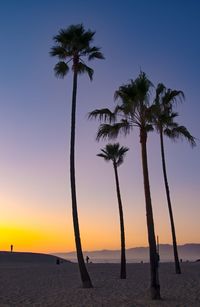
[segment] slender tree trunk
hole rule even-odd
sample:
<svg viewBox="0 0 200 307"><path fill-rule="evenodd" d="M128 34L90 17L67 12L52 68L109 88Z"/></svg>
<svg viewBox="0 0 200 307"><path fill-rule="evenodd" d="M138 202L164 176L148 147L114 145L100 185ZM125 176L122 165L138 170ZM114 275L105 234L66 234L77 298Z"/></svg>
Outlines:
<svg viewBox="0 0 200 307"><path fill-rule="evenodd" d="M72 209L73 220L74 230L75 240L76 246L77 256L79 267L82 283L84 288L92 288L92 284L88 273L86 267L82 251L80 235L78 217L77 205L76 194L75 170L75 135L76 113L76 104L77 82L77 73L74 69L73 84L72 104L71 119L71 131L70 152L70 171L71 187Z"/></svg>
<svg viewBox="0 0 200 307"><path fill-rule="evenodd" d="M170 194L167 176L165 160L164 146L163 137L163 132L161 127L160 129L160 138L161 150L162 164L164 179L165 188L166 192L168 207L170 219L172 236L173 246L174 254L175 266L175 270L176 274L181 274L181 270L179 261L177 245L176 238L175 226L174 221L172 209Z"/></svg>
<svg viewBox="0 0 200 307"><path fill-rule="evenodd" d="M126 263L125 246L125 236L124 225L123 210L122 206L121 195L120 191L118 175L117 166L115 162L113 163L115 175L116 187L118 201L119 211L120 223L121 241L121 265L120 278L122 279L126 279Z"/></svg>
<svg viewBox="0 0 200 307"><path fill-rule="evenodd" d="M143 178L144 182L144 187L146 206L147 227L148 233L149 249L150 255L150 259L151 281L150 287L151 293L151 298L156 300L161 298L160 297L160 287L159 282L158 269L159 255L157 254L156 245L156 240L155 236L154 227L153 213L151 199L150 189L149 178L148 170L147 153L146 143L147 141L147 135L146 131L141 129L140 132L141 151L142 155Z"/></svg>

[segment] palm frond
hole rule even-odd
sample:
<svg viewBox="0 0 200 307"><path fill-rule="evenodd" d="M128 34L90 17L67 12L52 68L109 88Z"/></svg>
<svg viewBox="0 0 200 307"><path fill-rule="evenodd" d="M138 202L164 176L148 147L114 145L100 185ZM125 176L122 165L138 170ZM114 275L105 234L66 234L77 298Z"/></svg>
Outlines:
<svg viewBox="0 0 200 307"><path fill-rule="evenodd" d="M56 56L61 60L63 60L70 56L67 51L66 49L61 46L55 46L51 48L50 55L52 56Z"/></svg>
<svg viewBox="0 0 200 307"><path fill-rule="evenodd" d="M174 90L168 89L162 99L162 103L164 106L168 106L178 102L178 101L181 102L185 99L184 93L182 91L178 90Z"/></svg>
<svg viewBox="0 0 200 307"><path fill-rule="evenodd" d="M99 51L95 51L97 52L93 52L89 54L88 59L88 60L99 59L105 59L104 55Z"/></svg>
<svg viewBox="0 0 200 307"><path fill-rule="evenodd" d="M91 53L100 51L101 48L99 47L94 46L90 47L90 46L84 50L82 54L83 55L90 54Z"/></svg>
<svg viewBox="0 0 200 307"><path fill-rule="evenodd" d="M81 40L81 42L84 47L83 49L87 49L86 46L87 45L89 49L89 45L93 40L93 38L96 32L95 31L91 31L89 28L86 32L85 29L81 35L80 34Z"/></svg>
<svg viewBox="0 0 200 307"><path fill-rule="evenodd" d="M126 152L130 149L127 147L123 147L123 146L119 148L118 157L117 161L116 162L117 166L119 166L123 163Z"/></svg>
<svg viewBox="0 0 200 307"><path fill-rule="evenodd" d="M94 71L92 71L94 70L85 64L81 62L80 61L76 67L77 70L79 74L82 74L87 73L90 79L91 80L92 80Z"/></svg>
<svg viewBox="0 0 200 307"><path fill-rule="evenodd" d="M101 121L107 122L106 121L110 123L115 121L116 117L114 113L109 110L108 108L103 108L105 109L97 109L89 113L88 118L89 119L97 119L97 118Z"/></svg>
<svg viewBox="0 0 200 307"><path fill-rule="evenodd" d="M69 66L63 61L58 62L55 66L54 69L55 74L57 77L64 78L66 74L67 74L69 70Z"/></svg>
<svg viewBox="0 0 200 307"><path fill-rule="evenodd" d="M122 134L127 135L132 127L126 120L123 120L120 122L112 125L108 124L101 124L97 133L97 137L96 138L98 142L101 139L114 139L118 137L119 133L124 133Z"/></svg>
<svg viewBox="0 0 200 307"><path fill-rule="evenodd" d="M177 122L174 121L175 119L178 115L178 113L173 112L169 114L162 112L164 113L160 115L159 120L163 127L166 128L171 128L169 129L175 128L179 126Z"/></svg>
<svg viewBox="0 0 200 307"><path fill-rule="evenodd" d="M143 100L144 100L148 97L150 88L153 87L153 83L149 80L145 72L141 71L138 77L136 78L134 82L137 88L139 97Z"/></svg>
<svg viewBox="0 0 200 307"><path fill-rule="evenodd" d="M164 93L166 89L165 85L163 83L159 83L156 88L156 97L157 97Z"/></svg>
<svg viewBox="0 0 200 307"><path fill-rule="evenodd" d="M182 139L186 139L192 147L196 146L196 138L192 136L188 130L185 126L178 126L174 128L169 131L168 132L168 137L171 137L169 138L175 141L179 139L184 140Z"/></svg>
<svg viewBox="0 0 200 307"><path fill-rule="evenodd" d="M96 155L99 157L105 158L103 159L108 162L109 160L110 162L110 157L108 157L108 155L101 153Z"/></svg>
<svg viewBox="0 0 200 307"><path fill-rule="evenodd" d="M100 52L101 48L95 46L91 47L89 45L89 47L83 50L80 54L80 56L84 56L88 57L88 59L89 61L95 59L95 58L98 59L105 59L105 58L101 51Z"/></svg>
<svg viewBox="0 0 200 307"><path fill-rule="evenodd" d="M162 98L166 91L166 88L164 84L163 83L159 83L156 88L156 93L155 97L154 102L153 104L157 106L160 106L162 99Z"/></svg>
<svg viewBox="0 0 200 307"><path fill-rule="evenodd" d="M114 96L114 100L116 100L120 98L123 104L124 104L131 101L136 101L138 96L137 89L133 80L130 80L130 83L123 85L118 88L119 89L115 91Z"/></svg>

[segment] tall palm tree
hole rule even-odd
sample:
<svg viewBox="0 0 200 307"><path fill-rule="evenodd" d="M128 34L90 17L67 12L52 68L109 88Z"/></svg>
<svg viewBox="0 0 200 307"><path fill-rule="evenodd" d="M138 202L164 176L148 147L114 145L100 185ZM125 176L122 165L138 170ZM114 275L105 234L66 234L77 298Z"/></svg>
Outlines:
<svg viewBox="0 0 200 307"><path fill-rule="evenodd" d="M113 163L114 172L115 176L116 189L118 202L119 212L120 221L121 241L121 265L120 278L122 279L126 279L126 265L125 244L125 236L124 223L123 212L121 196L119 182L118 171L117 169L123 162L125 154L129 149L126 147L120 147L120 146L119 142L114 144L107 144L104 149L101 149L101 153L96 156L103 157L105 161L112 161Z"/></svg>
<svg viewBox="0 0 200 307"><path fill-rule="evenodd" d="M174 121L178 114L173 112L173 106L179 99L181 100L185 97L182 91L167 89L161 82L156 89L156 97L153 105L152 106L152 113L153 123L160 137L160 143L162 164L163 174L167 200L170 220L172 236L173 247L175 264L175 270L176 274L181 274L181 270L180 265L178 253L176 235L175 226L172 207L169 187L167 175L165 157L164 144L163 135L168 136L171 140L175 141L180 138L186 138L191 145L191 146L195 146L195 139L189 132L186 127L180 125Z"/></svg>
<svg viewBox="0 0 200 307"><path fill-rule="evenodd" d="M95 110L89 114L89 118L97 118L107 122L100 125L97 135L97 141L101 138L116 138L120 132L126 135L135 127L138 127L140 132L140 138L142 161L144 188L146 207L147 226L150 256L151 280L150 287L152 299L160 299L160 289L158 271L158 256L156 248L156 241L154 229L154 224L150 188L147 155L147 138L148 132L152 130L153 128L149 121L150 120L149 101L150 92L152 84L144 72L140 72L139 76L134 81L132 80L126 85L121 85L115 94L115 99L121 98L121 105L116 106L114 112L110 111L109 109Z"/></svg>
<svg viewBox="0 0 200 307"><path fill-rule="evenodd" d="M75 172L75 137L76 115L77 78L79 74L87 73L91 81L93 74L93 69L86 65L84 59L88 60L97 59L102 59L104 58L99 48L91 45L95 33L90 30L86 31L85 30L82 24L68 26L68 29L61 29L58 34L54 38L55 46L51 50L50 54L57 57L59 61L54 67L55 75L58 77L64 78L69 71L69 63L72 63L71 67L73 74L73 87L72 96L71 119L71 128L70 151L70 173L71 187L72 209L74 231L77 255L82 283L84 288L91 288L92 284L86 268L83 256L80 235L78 216L76 193Z"/></svg>

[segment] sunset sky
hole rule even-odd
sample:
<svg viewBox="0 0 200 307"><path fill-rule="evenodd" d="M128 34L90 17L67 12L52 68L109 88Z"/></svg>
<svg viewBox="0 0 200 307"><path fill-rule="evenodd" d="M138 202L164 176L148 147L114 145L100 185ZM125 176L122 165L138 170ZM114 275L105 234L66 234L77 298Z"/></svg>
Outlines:
<svg viewBox="0 0 200 307"><path fill-rule="evenodd" d="M97 108L114 107L113 94L119 86L137 77L141 68L146 73L155 86L161 81L169 88L183 90L187 99L177 109L180 115L179 122L187 127L192 134L199 138L200 124L199 76L200 66L199 56L200 52L199 30L200 26L200 2L195 0L188 1L174 0L165 1L155 0L98 1L84 0L71 1L63 0L54 1L13 0L2 2L0 12L1 44L0 53L0 233L0 250L8 250L13 243L15 251L61 252L74 250L69 173L69 148L72 77L71 71L64 80L56 79L53 70L56 59L49 56L49 51L54 44L52 38L61 29L73 24L83 23L84 27L96 31L94 45L101 47L105 57L105 61L99 60L89 63L95 72L93 83L85 76L81 76L78 81L77 114L76 160L77 197L83 250L110 249L118 249L120 244L118 211L112 164L106 163L96 155L107 142L96 143L95 138L98 122L87 120L87 113ZM165 138L168 176L176 225L177 239L179 244L193 242L200 243L199 230L200 204L200 169L199 140L196 148L192 149L185 141L173 144ZM138 130L128 137L119 139L121 144L130 148L123 165L119 169L121 190L125 219L126 243L127 248L147 245L146 218ZM156 233L160 239L160 243L171 243L171 235L161 165L159 139L157 133L150 133L148 143L148 151L150 179Z"/></svg>

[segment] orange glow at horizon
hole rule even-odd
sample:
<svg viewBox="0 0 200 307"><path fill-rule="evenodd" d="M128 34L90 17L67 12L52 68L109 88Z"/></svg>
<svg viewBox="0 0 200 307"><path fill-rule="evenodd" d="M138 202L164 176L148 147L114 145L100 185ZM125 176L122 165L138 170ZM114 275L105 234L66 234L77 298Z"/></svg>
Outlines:
<svg viewBox="0 0 200 307"><path fill-rule="evenodd" d="M10 250L10 246L12 243L14 247L14 251L41 252L47 253L60 252L67 252L76 250L75 249L73 228L72 225L72 221L70 218L70 225L67 225L66 221L60 216L54 220L49 218L49 214L42 224L41 222L36 225L27 220L26 222L14 223L13 221L9 226L9 223L1 223L0 228L1 237L0 244L1 245L0 250ZM81 217L80 227L82 243L82 248L86 251L106 249L120 249L120 237L118 219L112 224L114 225L106 224L100 228L100 223L96 218L88 226L88 217ZM126 229L126 248L129 248L141 246L148 246L146 228L146 224L139 221L132 226L129 221L127 221ZM159 225L159 235L160 243L167 243L171 244L171 236L169 226L165 226ZM191 239L187 241L185 236L180 236L181 228L178 232L178 244L190 243ZM188 233L188 240L190 236L190 233Z"/></svg>
<svg viewBox="0 0 200 307"><path fill-rule="evenodd" d="M49 206L48 202L35 204L34 200L29 200L29 206L20 197L14 201L9 195L1 195L0 218L0 250L9 250L12 243L15 251L40 252L49 253L75 251L74 235L71 211L71 204L64 201L60 205ZM109 200L109 206L103 207L102 200L97 201L94 208L94 202L83 201L79 203L79 219L82 247L84 251L108 249L120 249L120 234L119 217L115 194L113 198ZM145 210L145 205L139 200L133 204L124 198L125 200L124 212L126 245L126 249L141 246L148 246ZM195 243L199 243L198 232L198 216L192 212L189 218L193 220L193 227L189 228L185 231L185 217L187 213L187 206L182 207L192 198L189 192L183 201L182 194L176 202L176 209L174 211L178 244ZM171 243L171 235L167 208L163 206L162 211L160 208L163 201L160 200L153 203L154 207L155 235L159 235L160 244ZM182 206L180 211L179 203Z"/></svg>

